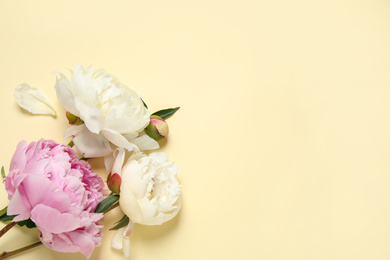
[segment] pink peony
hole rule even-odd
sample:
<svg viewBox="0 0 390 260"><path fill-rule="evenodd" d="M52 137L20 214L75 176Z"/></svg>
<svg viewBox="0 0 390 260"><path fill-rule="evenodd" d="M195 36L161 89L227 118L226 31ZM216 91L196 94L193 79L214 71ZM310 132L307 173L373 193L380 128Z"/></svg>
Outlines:
<svg viewBox="0 0 390 260"><path fill-rule="evenodd" d="M51 140L43 140L27 145L26 140L19 143L11 161L10 171L5 180L5 185L10 201L7 212L8 215L17 215L13 221L19 221L31 219L41 232L40 237L41 242L51 249L61 252L80 252L89 258L95 247L101 245L101 230L102 226L97 223L104 216L93 212L103 197L102 193L104 186L103 180L93 172L90 165L85 161L79 160L76 152L67 145L59 144Z"/></svg>

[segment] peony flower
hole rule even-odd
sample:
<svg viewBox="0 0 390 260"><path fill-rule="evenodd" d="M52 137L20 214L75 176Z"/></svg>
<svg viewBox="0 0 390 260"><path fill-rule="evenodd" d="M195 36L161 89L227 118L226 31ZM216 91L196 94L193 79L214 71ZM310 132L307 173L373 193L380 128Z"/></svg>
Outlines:
<svg viewBox="0 0 390 260"><path fill-rule="evenodd" d="M95 247L101 244L101 227L98 222L104 216L93 212L103 198L104 181L91 170L91 166L85 161L78 159L76 152L66 145L58 144L53 141L43 139L37 142L33 142L28 145L25 140L19 143L11 161L9 173L5 180L5 185L10 201L7 212L8 215L17 215L12 221L20 221L30 219L34 222L40 231L40 239L44 245L56 251L63 252L80 252L89 258Z"/></svg>
<svg viewBox="0 0 390 260"><path fill-rule="evenodd" d="M168 162L168 157L167 153L155 152L147 156L141 153L132 155L121 170L120 167L124 162L123 150L120 150L115 159L113 157L110 163L106 165L111 173L115 173L121 175L120 198L119 200L121 209L129 218L130 222L127 228L119 229L113 237L111 244L114 248L123 249L126 256L129 255L130 243L128 238L136 223L146 225L159 225L173 218L179 211L181 207L182 194L177 177L179 170L174 162Z"/></svg>
<svg viewBox="0 0 390 260"><path fill-rule="evenodd" d="M113 151L110 144L132 151L145 150L150 150L159 148L158 143L147 135L143 131L149 123L150 112L148 111L140 97L131 89L121 83L113 76L104 71L103 69L95 70L89 67L85 69L77 63L75 69L72 73L70 81L61 73L56 82L56 90L58 98L63 107L69 112L82 120L84 124L78 125L74 125L67 129L64 134L64 138L73 137L73 141L78 150L86 157L99 157L108 155Z"/></svg>

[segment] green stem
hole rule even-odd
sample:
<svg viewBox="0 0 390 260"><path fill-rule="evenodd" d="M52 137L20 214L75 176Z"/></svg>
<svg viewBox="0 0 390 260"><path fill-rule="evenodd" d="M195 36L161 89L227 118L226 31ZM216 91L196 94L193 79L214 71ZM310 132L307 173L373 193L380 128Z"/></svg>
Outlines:
<svg viewBox="0 0 390 260"><path fill-rule="evenodd" d="M1 229L0 233L0 237L1 237L9 230L18 223L16 222L10 222L10 223L6 225L3 229Z"/></svg>
<svg viewBox="0 0 390 260"><path fill-rule="evenodd" d="M2 260L12 256L20 253L34 248L38 246L42 245L42 242L40 241L29 245L9 252L5 251L0 254L0 260Z"/></svg>
<svg viewBox="0 0 390 260"><path fill-rule="evenodd" d="M7 205L4 209L0 210L0 217L6 214L7 212Z"/></svg>

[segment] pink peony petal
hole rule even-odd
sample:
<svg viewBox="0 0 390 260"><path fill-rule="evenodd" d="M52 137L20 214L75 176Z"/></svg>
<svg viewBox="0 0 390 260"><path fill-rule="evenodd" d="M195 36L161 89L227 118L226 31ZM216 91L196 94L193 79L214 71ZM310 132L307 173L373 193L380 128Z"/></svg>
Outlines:
<svg viewBox="0 0 390 260"><path fill-rule="evenodd" d="M14 218L14 221L19 221L28 219L30 216L30 212L32 208L32 207L28 200L25 199L25 194L23 188L19 186L20 188L14 193L10 202L7 209L7 214L10 215L19 215Z"/></svg>
<svg viewBox="0 0 390 260"><path fill-rule="evenodd" d="M40 230L49 230L52 234L57 234L74 230L80 227L80 220L76 217L71 214L67 213L62 213L55 209L42 204L38 204L32 209L31 214L31 220L37 225Z"/></svg>
<svg viewBox="0 0 390 260"><path fill-rule="evenodd" d="M95 246L96 246L94 241L87 235L85 234L89 234L85 231L79 230L68 234L71 240L72 240L73 244L79 245L80 249L79 251L87 258L88 258L91 256Z"/></svg>
<svg viewBox="0 0 390 260"><path fill-rule="evenodd" d="M39 204L43 204L57 209L62 212L66 211L70 206L69 196L65 193L57 188L50 180L44 177L37 175L28 175L23 181L19 187L22 186L24 189L25 195L28 200L33 207Z"/></svg>
<svg viewBox="0 0 390 260"><path fill-rule="evenodd" d="M26 155L25 155L27 147L27 142L24 140L18 144L15 152L11 160L10 169L11 170L16 169L20 169L18 170L23 171L26 164Z"/></svg>

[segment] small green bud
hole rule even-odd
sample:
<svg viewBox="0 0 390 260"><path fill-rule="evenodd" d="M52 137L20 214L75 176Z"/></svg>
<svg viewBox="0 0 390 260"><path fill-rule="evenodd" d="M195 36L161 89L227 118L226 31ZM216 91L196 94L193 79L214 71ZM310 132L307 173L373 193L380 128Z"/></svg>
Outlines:
<svg viewBox="0 0 390 260"><path fill-rule="evenodd" d="M167 137L169 132L169 130L168 125L165 120L158 116L154 115L153 114L150 118L150 122L148 126L145 129L146 134L150 137L157 141L161 140Z"/></svg>

